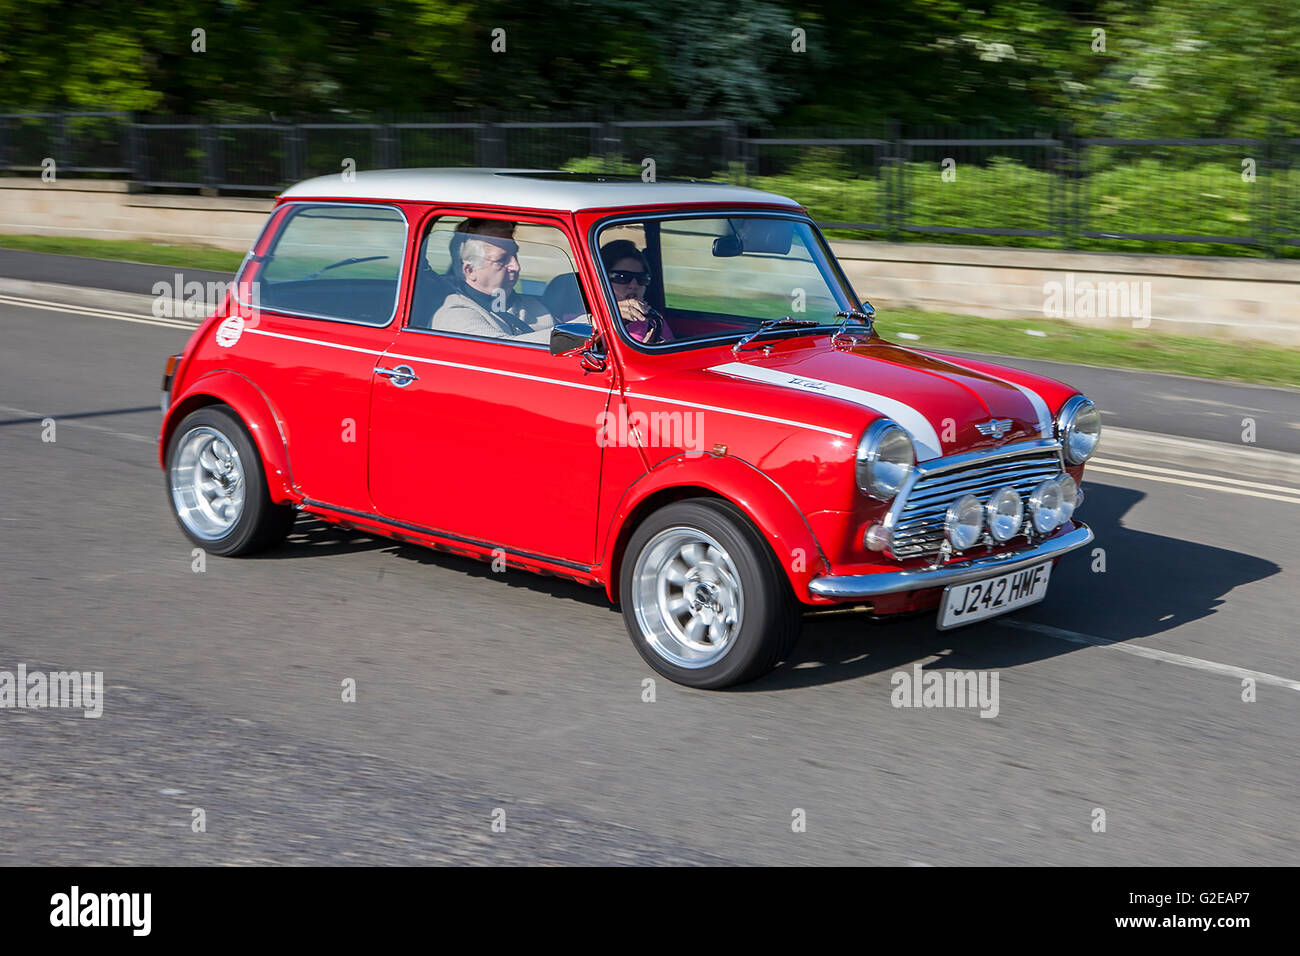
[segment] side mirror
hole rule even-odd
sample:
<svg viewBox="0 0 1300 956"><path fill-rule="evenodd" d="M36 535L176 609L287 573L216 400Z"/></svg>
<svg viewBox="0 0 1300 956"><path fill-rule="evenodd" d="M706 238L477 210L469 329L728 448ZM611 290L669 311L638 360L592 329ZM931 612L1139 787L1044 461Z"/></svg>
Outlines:
<svg viewBox="0 0 1300 956"><path fill-rule="evenodd" d="M549 345L551 354L560 356L580 354L582 368L587 371L603 371L606 366L606 356L594 332L593 326L586 322L575 321L557 325L552 328Z"/></svg>
<svg viewBox="0 0 1300 956"><path fill-rule="evenodd" d="M550 354L555 355L567 355L586 348L593 338L593 327L589 323L581 322L568 322L554 326L551 331L549 342Z"/></svg>

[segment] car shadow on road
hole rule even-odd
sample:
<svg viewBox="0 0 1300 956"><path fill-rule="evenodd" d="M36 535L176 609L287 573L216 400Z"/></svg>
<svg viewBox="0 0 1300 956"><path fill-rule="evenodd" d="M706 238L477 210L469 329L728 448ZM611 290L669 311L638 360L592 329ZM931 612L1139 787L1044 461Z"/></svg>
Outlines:
<svg viewBox="0 0 1300 956"><path fill-rule="evenodd" d="M1088 481L1083 517L1097 536L1092 545L1064 557L1053 571L1047 599L1039 604L1003 618L949 631L936 630L936 611L893 622L875 621L865 614L809 615L791 659L765 678L734 690L763 691L831 683L902 668L938 654L944 658L930 667L994 670L1083 650L1086 646L1005 625L1007 621L1035 622L1112 641L1123 641L1155 635L1214 614L1232 590L1279 573L1276 563L1194 540L1196 527L1178 529L1186 538L1125 528L1123 518L1145 495L1133 489Z"/></svg>
<svg viewBox="0 0 1300 956"><path fill-rule="evenodd" d="M490 563L452 553L404 543L300 515L291 533L278 548L252 555L250 559L283 560L378 551L409 561L436 566L471 578L488 579L506 588L523 588L561 598L565 598L596 607L611 608L603 590L558 578L544 576L510 568L508 555L506 570L496 571ZM501 599L509 600L504 591Z"/></svg>
<svg viewBox="0 0 1300 956"><path fill-rule="evenodd" d="M1133 489L1088 481L1084 515L1097 537L1091 546L1066 556L1054 569L1046 601L1000 619L948 631L937 631L935 610L894 621L874 620L864 613L806 615L802 635L790 659L764 678L732 689L737 692L767 691L847 681L878 672L910 668L914 662L936 656L944 659L930 666L973 670L1009 667L1078 651L1086 646L1007 626L1006 621L1035 622L1112 641L1122 641L1154 635L1215 613L1233 589L1277 574L1281 568L1265 559L1188 539L1126 528L1122 519L1145 495ZM302 516L283 546L255 557L267 560L378 551L508 588L519 588L608 610L612 627L620 627L618 609L610 605L601 589L517 570L494 571L490 563L343 528Z"/></svg>
<svg viewBox="0 0 1300 956"><path fill-rule="evenodd" d="M297 559L318 556L351 554L378 550L392 546L392 542L387 539L373 536L303 515L299 515L288 537L277 547L248 556L243 560L272 560Z"/></svg>

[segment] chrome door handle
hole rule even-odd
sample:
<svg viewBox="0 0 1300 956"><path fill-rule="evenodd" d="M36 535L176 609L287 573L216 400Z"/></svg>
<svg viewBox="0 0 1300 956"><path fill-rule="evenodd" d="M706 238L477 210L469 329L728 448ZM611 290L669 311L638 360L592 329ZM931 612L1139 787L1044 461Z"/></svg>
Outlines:
<svg viewBox="0 0 1300 956"><path fill-rule="evenodd" d="M418 377L409 365L400 365L392 369L380 367L375 368L375 374L389 377L396 387L405 387L418 380Z"/></svg>

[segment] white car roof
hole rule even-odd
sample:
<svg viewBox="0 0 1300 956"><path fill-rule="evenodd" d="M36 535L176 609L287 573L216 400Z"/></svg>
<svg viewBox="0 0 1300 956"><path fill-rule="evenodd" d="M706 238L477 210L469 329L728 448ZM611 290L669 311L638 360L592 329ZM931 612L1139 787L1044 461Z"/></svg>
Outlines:
<svg viewBox="0 0 1300 956"><path fill-rule="evenodd" d="M590 176L553 171L495 168L424 168L356 172L347 182L340 173L317 177L297 183L281 193L284 198L316 197L402 200L406 201L509 206L566 211L667 203L718 203L757 202L798 207L798 203L784 196L744 187L698 182L650 182L615 180L599 181Z"/></svg>

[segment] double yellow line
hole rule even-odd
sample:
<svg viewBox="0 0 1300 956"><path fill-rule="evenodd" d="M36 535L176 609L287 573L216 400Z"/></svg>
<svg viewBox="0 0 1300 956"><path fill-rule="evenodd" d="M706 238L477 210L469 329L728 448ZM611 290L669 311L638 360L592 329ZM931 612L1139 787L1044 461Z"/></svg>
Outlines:
<svg viewBox="0 0 1300 956"><path fill-rule="evenodd" d="M1293 488L1273 483L1263 483L1196 472L1104 458L1094 458L1085 467L1085 477L1094 472L1167 483L1300 505L1300 488Z"/></svg>

